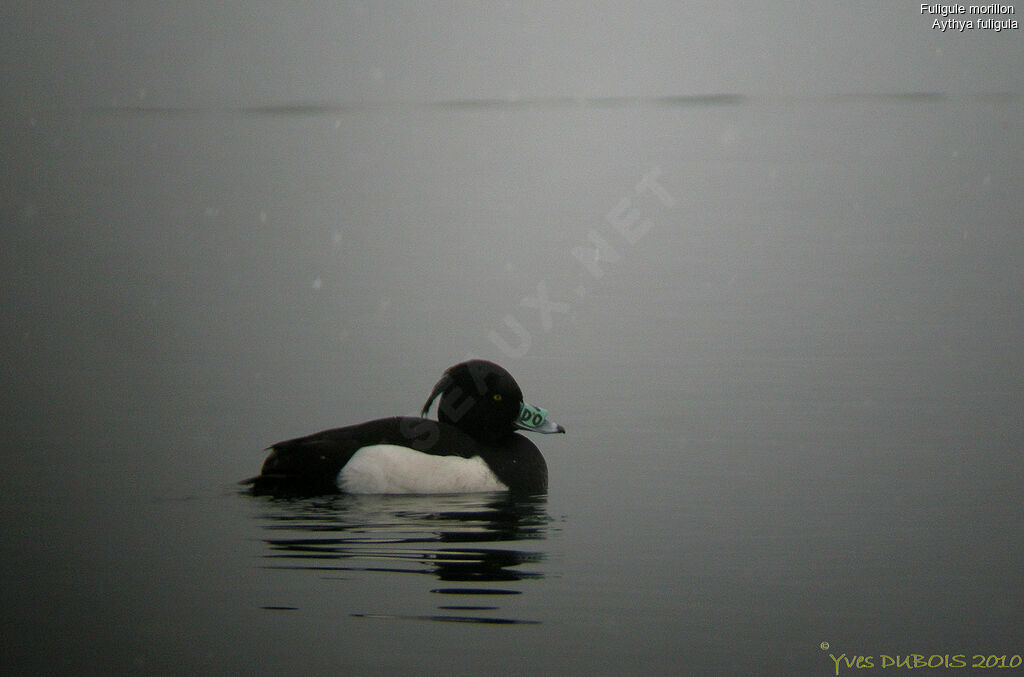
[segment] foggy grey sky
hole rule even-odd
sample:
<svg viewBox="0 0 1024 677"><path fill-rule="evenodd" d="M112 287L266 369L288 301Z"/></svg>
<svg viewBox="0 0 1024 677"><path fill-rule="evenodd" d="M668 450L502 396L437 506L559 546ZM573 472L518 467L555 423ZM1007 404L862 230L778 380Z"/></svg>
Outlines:
<svg viewBox="0 0 1024 677"><path fill-rule="evenodd" d="M815 2L498 3L456 2L355 3L127 3L93 2L5 3L0 12L0 59L4 71L0 103L5 108L130 105L211 107L303 102L429 101L467 98L571 96L577 97L687 95L730 93L771 96L822 95L841 93L932 91L960 94L1022 91L1024 48L1020 31L939 32L917 2Z"/></svg>

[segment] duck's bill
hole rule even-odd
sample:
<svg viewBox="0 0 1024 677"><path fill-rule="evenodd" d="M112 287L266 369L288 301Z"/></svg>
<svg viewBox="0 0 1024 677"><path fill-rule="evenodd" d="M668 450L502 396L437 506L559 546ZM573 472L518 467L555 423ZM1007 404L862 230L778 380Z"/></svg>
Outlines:
<svg viewBox="0 0 1024 677"><path fill-rule="evenodd" d="M547 410L530 405L524 402L521 407L519 418L515 424L517 428L528 431L547 434L556 433L565 433L565 429L560 425L549 419Z"/></svg>

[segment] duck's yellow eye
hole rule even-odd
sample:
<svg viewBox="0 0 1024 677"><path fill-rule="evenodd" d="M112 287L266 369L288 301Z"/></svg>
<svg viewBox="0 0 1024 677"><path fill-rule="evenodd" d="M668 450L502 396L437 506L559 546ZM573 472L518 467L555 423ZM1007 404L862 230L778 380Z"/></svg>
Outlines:
<svg viewBox="0 0 1024 677"><path fill-rule="evenodd" d="M496 402L498 402L502 401L502 397L500 394L496 393L492 395L492 399Z"/></svg>

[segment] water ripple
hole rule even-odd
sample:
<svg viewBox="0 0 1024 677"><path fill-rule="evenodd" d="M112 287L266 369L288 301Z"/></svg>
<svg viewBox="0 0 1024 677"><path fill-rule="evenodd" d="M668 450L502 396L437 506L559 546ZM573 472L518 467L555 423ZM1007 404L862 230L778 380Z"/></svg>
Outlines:
<svg viewBox="0 0 1024 677"><path fill-rule="evenodd" d="M257 518L270 537L265 538L264 569L314 572L321 574L319 580L338 580L338 573L352 574L341 580L364 575L416 574L447 582L468 583L466 587L429 588L430 595L458 596L464 604L437 604L438 614L352 613L351 617L383 619L495 624L531 624L539 622L481 613L501 610L492 603L503 595L521 595L523 590L492 587L487 583L516 583L544 578L542 545L551 523L544 498L514 498L501 494L437 496L337 496L290 499L259 497L263 504ZM486 597L488 604L472 604L474 596Z"/></svg>

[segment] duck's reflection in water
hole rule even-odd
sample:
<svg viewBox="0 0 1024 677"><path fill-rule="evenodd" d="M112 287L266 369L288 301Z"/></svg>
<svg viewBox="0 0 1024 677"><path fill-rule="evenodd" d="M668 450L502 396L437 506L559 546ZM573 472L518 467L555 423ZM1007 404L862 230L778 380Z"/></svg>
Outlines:
<svg viewBox="0 0 1024 677"><path fill-rule="evenodd" d="M437 606L443 613L426 615L355 614L351 616L480 623L532 623L537 622L480 614L500 609L494 601L522 593L518 586L494 587L486 583L512 583L545 577L540 565L546 557L541 546L550 526L545 497L514 497L504 493L431 496L363 496L343 495L303 498L257 498L265 503L258 516L263 528L275 535L265 539L267 568L322 572L362 572L424 574L448 583L464 583L433 588L429 591L453 602Z"/></svg>

